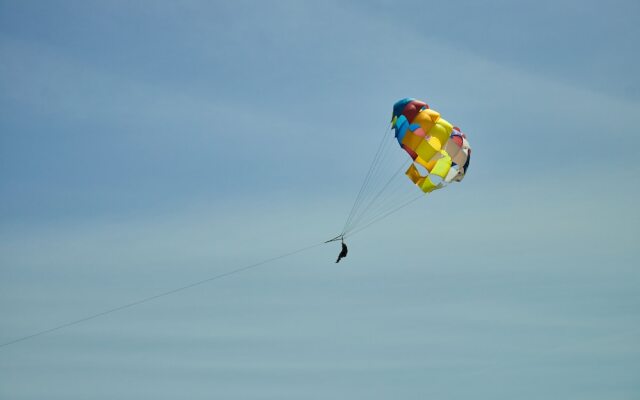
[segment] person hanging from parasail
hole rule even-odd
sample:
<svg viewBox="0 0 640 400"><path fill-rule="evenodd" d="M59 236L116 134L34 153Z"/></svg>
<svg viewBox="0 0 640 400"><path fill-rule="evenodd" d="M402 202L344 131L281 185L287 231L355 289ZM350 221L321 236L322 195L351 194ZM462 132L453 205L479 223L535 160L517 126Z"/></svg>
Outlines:
<svg viewBox="0 0 640 400"><path fill-rule="evenodd" d="M345 243L344 244L344 240L342 237L341 244L342 248L336 261L336 263L339 263L341 259L346 257L348 252L348 249Z"/></svg>

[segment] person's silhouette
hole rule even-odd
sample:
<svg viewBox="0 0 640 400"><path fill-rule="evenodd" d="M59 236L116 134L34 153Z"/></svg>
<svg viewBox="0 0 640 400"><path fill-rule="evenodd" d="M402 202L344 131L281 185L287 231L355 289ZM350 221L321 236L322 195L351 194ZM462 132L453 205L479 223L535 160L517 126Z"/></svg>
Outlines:
<svg viewBox="0 0 640 400"><path fill-rule="evenodd" d="M336 259L336 263L340 262L341 259L347 256L348 250L347 246L346 245L342 239L341 245L342 243L342 248L337 260Z"/></svg>

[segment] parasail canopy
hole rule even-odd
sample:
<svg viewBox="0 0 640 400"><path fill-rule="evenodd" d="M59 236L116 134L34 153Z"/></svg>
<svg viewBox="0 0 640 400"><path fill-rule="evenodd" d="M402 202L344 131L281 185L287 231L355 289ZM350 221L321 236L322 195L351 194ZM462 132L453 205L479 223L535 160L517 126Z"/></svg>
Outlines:
<svg viewBox="0 0 640 400"><path fill-rule="evenodd" d="M413 161L405 173L413 183L417 185L423 192L428 193L441 188L452 182L461 182L469 166L471 149L465 134L442 117L439 112L432 109L424 102L410 98L405 98L394 104L391 124L399 145L407 152Z"/></svg>

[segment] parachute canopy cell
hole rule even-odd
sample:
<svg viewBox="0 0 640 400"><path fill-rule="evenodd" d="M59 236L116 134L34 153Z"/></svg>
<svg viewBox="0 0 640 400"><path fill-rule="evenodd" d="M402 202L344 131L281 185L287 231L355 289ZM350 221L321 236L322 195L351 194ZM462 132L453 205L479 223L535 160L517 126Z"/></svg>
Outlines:
<svg viewBox="0 0 640 400"><path fill-rule="evenodd" d="M462 181L468 169L471 155L471 148L466 136L460 129L441 117L440 113L429 108L427 103L411 98L406 98L394 103L391 123L398 143L409 155L413 161L405 173L413 183L426 193L445 187L450 183Z"/></svg>

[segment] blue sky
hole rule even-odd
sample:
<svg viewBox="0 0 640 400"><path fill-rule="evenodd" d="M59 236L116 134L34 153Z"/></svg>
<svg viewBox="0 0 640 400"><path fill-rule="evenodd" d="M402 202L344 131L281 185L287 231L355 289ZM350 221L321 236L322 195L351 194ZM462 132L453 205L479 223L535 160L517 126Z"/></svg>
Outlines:
<svg viewBox="0 0 640 400"><path fill-rule="evenodd" d="M460 2L289 2L4 2L0 6L0 333L1 343L328 239L341 229L397 98L420 97L468 133L475 154L466 180L418 202L349 239L350 255L342 264L333 264L339 246L329 245L118 313L0 349L0 397L20 399L137 399L141 398L308 399L396 398L485 399L631 399L640 393L639 250L638 128L640 121L638 2L514 1Z"/></svg>

